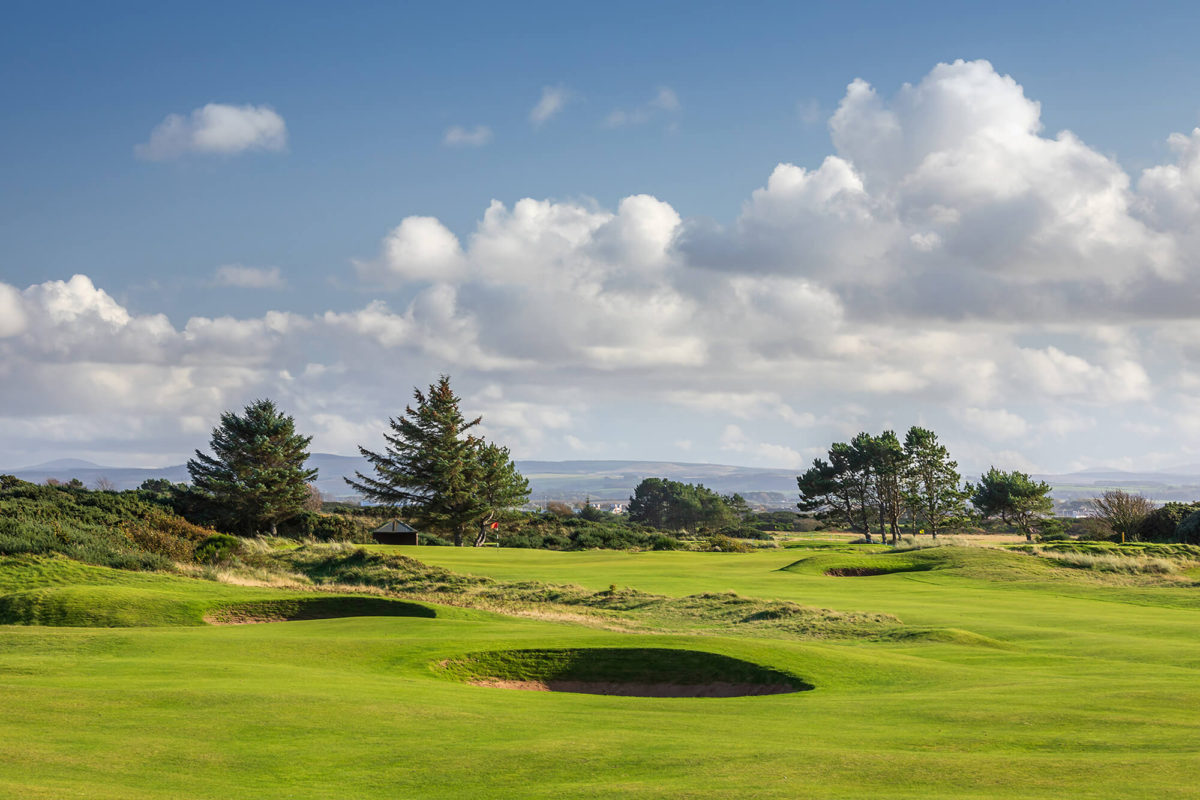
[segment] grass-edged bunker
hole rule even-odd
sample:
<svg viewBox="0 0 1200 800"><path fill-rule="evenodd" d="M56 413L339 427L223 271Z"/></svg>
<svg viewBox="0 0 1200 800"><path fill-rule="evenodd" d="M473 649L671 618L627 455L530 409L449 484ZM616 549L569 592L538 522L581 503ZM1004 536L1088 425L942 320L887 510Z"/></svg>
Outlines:
<svg viewBox="0 0 1200 800"><path fill-rule="evenodd" d="M351 617L401 616L432 618L436 617L436 611L430 607L422 604L371 596L319 596L282 599L253 601L231 604L210 610L204 617L205 623L221 625L328 619Z"/></svg>
<svg viewBox="0 0 1200 800"><path fill-rule="evenodd" d="M668 648L567 648L502 650L478 652L441 662L439 666L455 678L475 685L526 690L648 697L733 697L789 693L810 690L813 686L794 675L737 658L703 651Z"/></svg>

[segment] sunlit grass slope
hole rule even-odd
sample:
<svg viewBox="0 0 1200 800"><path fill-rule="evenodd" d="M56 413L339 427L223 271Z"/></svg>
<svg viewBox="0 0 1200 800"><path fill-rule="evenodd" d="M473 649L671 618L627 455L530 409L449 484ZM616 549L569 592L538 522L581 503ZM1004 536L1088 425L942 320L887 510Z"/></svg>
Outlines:
<svg viewBox="0 0 1200 800"><path fill-rule="evenodd" d="M434 610L426 605L370 596L345 596L233 586L168 574L133 572L83 564L60 556L0 556L0 624L89 627L183 626L252 621L357 616L435 616Z"/></svg>
<svg viewBox="0 0 1200 800"><path fill-rule="evenodd" d="M0 567L0 594L70 587L170 595L189 609L186 623L124 628L0 626L0 796L26 798L433 797L925 798L1194 797L1200 742L1200 605L1190 584L1102 583L1022 554L940 553L936 567L863 577L829 577L827 567L854 554L815 552L809 565L796 550L746 554L495 551L423 548L402 550L453 570L510 579L577 583L599 591L613 584L675 596L728 591L842 610L894 614L912 629L960 629L965 638L807 640L746 636L627 634L564 623L431 606L437 616L363 617L217 627L195 624L214 608L297 595L165 576L40 567L41 579ZM798 677L812 691L743 698L656 698L518 691L469 685L445 665L476 653L590 648L674 648L709 651Z"/></svg>

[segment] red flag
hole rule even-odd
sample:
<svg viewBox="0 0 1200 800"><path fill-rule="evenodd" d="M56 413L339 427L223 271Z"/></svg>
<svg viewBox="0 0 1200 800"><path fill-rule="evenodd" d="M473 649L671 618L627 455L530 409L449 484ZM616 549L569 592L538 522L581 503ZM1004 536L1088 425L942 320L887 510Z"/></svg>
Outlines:
<svg viewBox="0 0 1200 800"><path fill-rule="evenodd" d="M497 522L492 522L490 526L491 530L497 530L499 527L499 523Z"/></svg>

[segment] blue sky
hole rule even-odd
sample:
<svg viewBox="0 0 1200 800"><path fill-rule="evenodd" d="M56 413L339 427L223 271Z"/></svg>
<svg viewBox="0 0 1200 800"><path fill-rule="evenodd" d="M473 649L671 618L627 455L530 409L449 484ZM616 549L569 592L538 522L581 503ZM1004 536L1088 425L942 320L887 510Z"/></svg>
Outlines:
<svg viewBox="0 0 1200 800"><path fill-rule="evenodd" d="M494 435L525 457L644 457L794 465L853 428L931 423L976 467L997 460L1048 470L1103 464L1149 467L1200 459L1200 439L1178 427L1190 415L1186 312L1147 313L1155 297L1193 297L1188 157L1167 140L1200 124L1200 79L1194 38L1200 11L1192 4L676 3L399 5L390 3L7 4L0 37L0 281L14 299L0 351L8 384L0 426L0 464L12 466L67 454L126 463L174 462L204 441L218 411L269 393L291 407L322 449L349 453L418 385L450 372L468 403L492 414ZM856 135L881 123L846 87L859 78L903 121L909 150L981 159L962 168L972 176L1022 174L1028 185L993 202L996 228L942 231L930 208L969 215L983 200L961 195L962 176L914 198L906 193L934 178ZM148 158L144 147L169 114L188 116L209 104L278 116L278 140ZM849 212L826 196L822 209L751 200L781 163L816 172L830 155L840 160L816 181L866 194L858 210L876 226L837 233ZM663 255L643 264L628 250L596 257L603 240L536 252L550 238L597 231L615 213L624 231L661 226ZM984 394L900 358L883 346L920 330L928 334L916 345L994 385ZM1014 315L981 297L1031 283L1024 266L1078 259L1097 267L1067 267L1019 304L1042 312ZM888 238L983 268L991 288L890 246L871 253L847 250L846 241ZM502 252L469 244L492 200L511 212L523 197L553 205L508 219ZM1033 128L983 154L972 139L1006 113L1023 126L1028 104L1037 103ZM419 265L429 234L443 245L452 234L461 253ZM383 242L409 218L436 218L437 228L406 228L395 254ZM953 88L969 72L934 74L957 60L990 65L970 74L968 95ZM1010 346L987 365L972 360L981 336ZM1138 184L1145 171L1173 164L1184 177L1166 198L1167 175ZM1044 156L1028 154L1066 129L1081 142ZM565 99L540 123L530 116L547 89ZM819 330L782 324L797 313L837 332L821 343ZM70 373L80 398L44 397ZM1068 199L1060 188L1096 178L1094 194ZM644 204L618 215L623 199L647 195L670 208ZM929 88L906 112L904 84ZM965 120L959 141L929 133ZM516 279L522 260L553 265ZM830 131L839 106L854 130ZM972 113L1003 94L1004 111ZM778 331L747 321L777 314ZM637 364L637 329L651 358ZM736 314L721 297L745 297Z"/></svg>

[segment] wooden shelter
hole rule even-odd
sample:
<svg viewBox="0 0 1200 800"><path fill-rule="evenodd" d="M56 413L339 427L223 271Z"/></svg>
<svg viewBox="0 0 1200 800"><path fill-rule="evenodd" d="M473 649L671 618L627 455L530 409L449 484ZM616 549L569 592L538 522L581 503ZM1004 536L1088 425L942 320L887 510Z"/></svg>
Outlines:
<svg viewBox="0 0 1200 800"><path fill-rule="evenodd" d="M373 537L377 543L393 545L418 545L418 531L400 520L392 520L373 530Z"/></svg>

